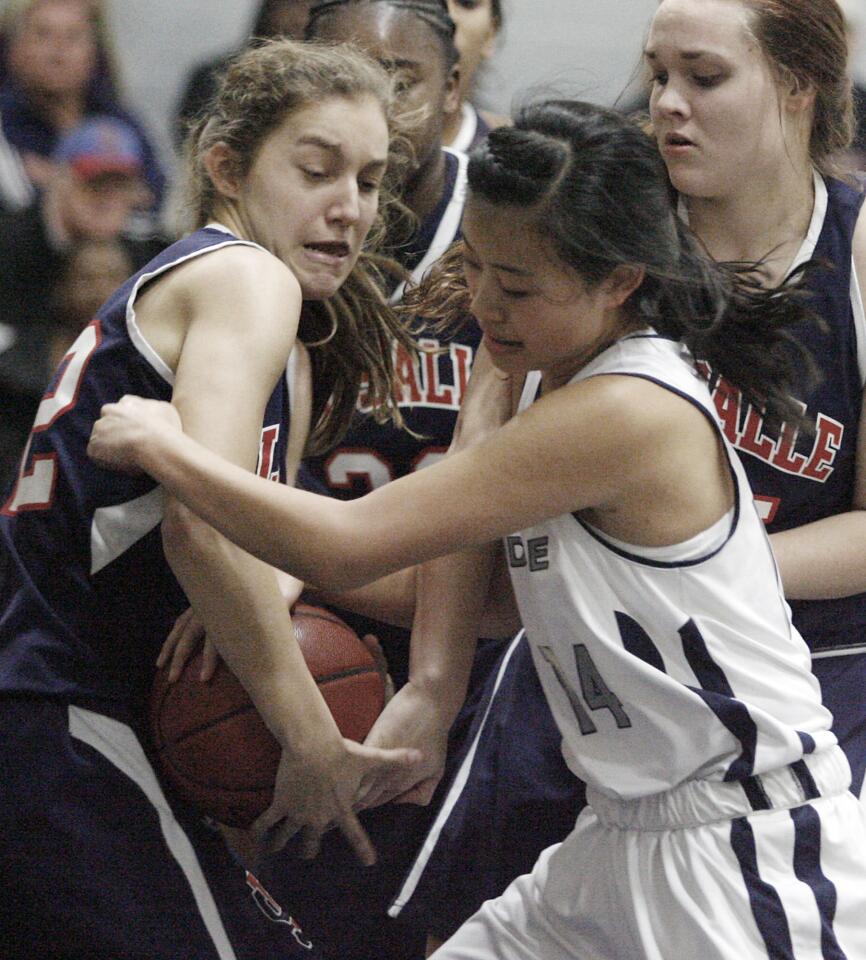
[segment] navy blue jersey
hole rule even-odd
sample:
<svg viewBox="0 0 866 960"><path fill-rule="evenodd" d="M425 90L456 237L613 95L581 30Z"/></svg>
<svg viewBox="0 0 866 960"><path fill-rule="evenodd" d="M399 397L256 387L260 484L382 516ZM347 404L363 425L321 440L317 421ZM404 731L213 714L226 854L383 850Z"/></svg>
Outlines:
<svg viewBox="0 0 866 960"><path fill-rule="evenodd" d="M74 343L55 374L40 405L17 482L0 510L0 692L58 697L124 720L131 719L152 679L156 654L179 613L189 604L164 557L160 535L163 491L149 477L125 475L102 469L88 459L85 446L102 405L129 393L161 400L171 399L174 375L141 334L135 319L135 298L144 285L184 261L242 241L220 227L201 229L168 248L118 289ZM285 448L288 418L288 397L285 377L281 377L269 401L263 428L259 473L285 482Z"/></svg>
<svg viewBox="0 0 866 960"><path fill-rule="evenodd" d="M461 125L459 131L450 145L452 149L468 153L483 140L484 140L490 131L490 126L474 105L468 102L463 102L461 110Z"/></svg>
<svg viewBox="0 0 866 960"><path fill-rule="evenodd" d="M815 311L826 323L824 331L815 323L802 323L794 330L798 340L810 350L820 371L820 384L798 396L816 425L815 433L778 437L766 434L758 411L743 402L738 391L714 378L711 383L714 400L727 438L734 444L744 464L760 512L771 534L851 510L855 485L857 440L866 363L866 322L852 267L852 235L865 196L839 181L815 177L815 207L809 231L793 265L814 258L823 264L807 280ZM836 600L791 601L795 624L814 651L866 644L866 593Z"/></svg>
<svg viewBox="0 0 866 960"><path fill-rule="evenodd" d="M397 354L397 369L401 386L399 405L408 430L375 422L361 396L357 415L340 445L326 456L305 461L303 473L313 477L313 487L343 499L352 499L441 458L448 446L481 334L477 323L472 318L452 339L423 329L416 335L420 346L428 350L414 364L403 351ZM404 255L406 265L418 279L460 235L460 225L465 195L465 156L446 150L446 182L442 197L433 212L421 225ZM399 298L403 288L398 288L393 299Z"/></svg>

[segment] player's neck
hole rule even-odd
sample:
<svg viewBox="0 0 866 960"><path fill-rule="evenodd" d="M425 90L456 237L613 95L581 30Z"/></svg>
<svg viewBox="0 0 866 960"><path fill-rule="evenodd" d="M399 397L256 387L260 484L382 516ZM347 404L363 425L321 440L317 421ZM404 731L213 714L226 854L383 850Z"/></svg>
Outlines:
<svg viewBox="0 0 866 960"><path fill-rule="evenodd" d="M228 204L217 204L208 221L217 223L242 240L256 241L240 212L235 206Z"/></svg>
<svg viewBox="0 0 866 960"><path fill-rule="evenodd" d="M772 184L752 182L730 196L709 198L685 197L690 227L699 237L711 256L718 261L754 262L765 261L772 280L778 282L785 276L808 230L814 207L814 184L810 168L806 173L784 177Z"/></svg>
<svg viewBox="0 0 866 960"><path fill-rule="evenodd" d="M445 155L440 145L426 159L409 177L406 183L403 198L406 205L420 222L432 213L441 199L445 180Z"/></svg>

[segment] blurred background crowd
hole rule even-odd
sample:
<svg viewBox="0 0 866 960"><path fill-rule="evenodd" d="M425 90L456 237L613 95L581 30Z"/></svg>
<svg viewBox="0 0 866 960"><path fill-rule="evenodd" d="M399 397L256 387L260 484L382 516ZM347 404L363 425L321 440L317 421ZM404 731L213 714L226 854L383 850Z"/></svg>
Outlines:
<svg viewBox="0 0 866 960"><path fill-rule="evenodd" d="M176 236L181 227L176 201L184 127L206 101L226 60L254 37L302 34L311 0L152 0L148 5L125 0L0 0L0 482L4 484L15 470L43 391L70 343L107 295ZM445 121L443 129L449 142L462 148L476 116L489 123L510 112L513 101L540 92L576 96L629 109L642 104L640 49L656 0L505 0L503 7L490 0L448 0L458 24L463 101ZM852 75L857 89L858 139L851 154L841 160L852 168L866 168L866 2L843 0L852 35Z"/></svg>

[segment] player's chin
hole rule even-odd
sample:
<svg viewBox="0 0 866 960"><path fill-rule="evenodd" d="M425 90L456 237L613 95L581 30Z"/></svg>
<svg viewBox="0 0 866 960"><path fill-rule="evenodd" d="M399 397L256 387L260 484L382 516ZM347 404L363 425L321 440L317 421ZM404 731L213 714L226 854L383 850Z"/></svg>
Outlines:
<svg viewBox="0 0 866 960"><path fill-rule="evenodd" d="M339 268L329 268L316 271L298 271L296 275L301 286L304 300L322 300L327 299L335 295L348 277L356 262L356 258L347 259Z"/></svg>

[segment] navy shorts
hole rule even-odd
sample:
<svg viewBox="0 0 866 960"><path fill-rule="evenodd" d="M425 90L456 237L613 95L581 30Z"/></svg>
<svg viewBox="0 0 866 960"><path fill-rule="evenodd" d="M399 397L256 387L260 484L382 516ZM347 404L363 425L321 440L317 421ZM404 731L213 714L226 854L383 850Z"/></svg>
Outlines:
<svg viewBox="0 0 866 960"><path fill-rule="evenodd" d="M831 712L834 718L832 728L849 761L852 773L851 791L858 797L862 796L866 766L866 652L846 655L813 658L812 668L821 685L823 703Z"/></svg>
<svg viewBox="0 0 866 960"><path fill-rule="evenodd" d="M362 866L339 830L326 833L319 856L314 861L298 861L290 844L270 863L273 883L279 899L292 904L304 921L304 927L327 960L422 960L428 929L418 917L390 918L387 911L426 834L453 767L472 728L480 697L484 694L489 676L509 642L505 640L481 640L475 655L467 699L450 733L449 757L443 782L429 807L406 804L389 804L360 813L360 818L377 851L377 863L371 867ZM388 634L370 625L363 627L379 635L396 680L405 680L401 659L387 643ZM397 654L408 652L409 636L406 632ZM359 620L352 619L353 627L358 630Z"/></svg>
<svg viewBox="0 0 866 960"><path fill-rule="evenodd" d="M194 816L169 805L137 737L126 724L82 708L46 699L0 698L0 955L6 960L245 960L319 956L297 923L268 891L266 878L253 877L234 861L221 838Z"/></svg>
<svg viewBox="0 0 866 960"><path fill-rule="evenodd" d="M571 832L586 802L584 784L567 769L561 753L561 737L553 719L536 672L525 633L521 632L504 650L497 665L490 671L470 732L452 766L452 774L441 795L438 812L422 850L408 874L391 909L392 915L419 925L441 941L446 939L486 901L500 895L517 876L530 872L543 849L562 840Z"/></svg>

